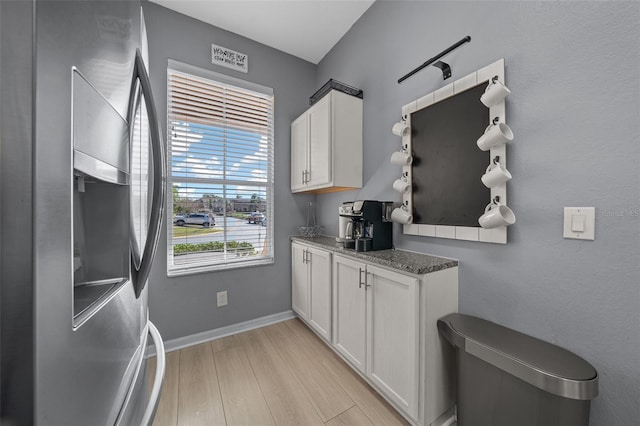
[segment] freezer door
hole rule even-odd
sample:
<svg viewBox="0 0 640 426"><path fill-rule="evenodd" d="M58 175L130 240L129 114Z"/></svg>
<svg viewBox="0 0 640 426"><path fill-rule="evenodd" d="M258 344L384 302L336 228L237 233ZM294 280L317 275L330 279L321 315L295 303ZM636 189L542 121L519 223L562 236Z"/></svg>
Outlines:
<svg viewBox="0 0 640 426"><path fill-rule="evenodd" d="M166 362L164 346L162 338L159 332L152 322L148 320L148 335L152 338L151 342L154 346L156 357L155 367L148 371L147 364L148 355L142 358L117 419L114 424L118 426L138 425L143 426L152 426L158 406L163 385L166 367ZM153 384L149 390L148 378L148 374L153 374Z"/></svg>
<svg viewBox="0 0 640 426"><path fill-rule="evenodd" d="M147 356L145 356L137 372L116 422L114 426L126 426L131 425L152 426L159 403L163 385L166 368L166 360L164 346L162 338L159 332L152 322L148 320L148 334L152 337L152 341L156 354L155 367L148 371L147 366ZM153 385L148 390L148 375L153 373Z"/></svg>

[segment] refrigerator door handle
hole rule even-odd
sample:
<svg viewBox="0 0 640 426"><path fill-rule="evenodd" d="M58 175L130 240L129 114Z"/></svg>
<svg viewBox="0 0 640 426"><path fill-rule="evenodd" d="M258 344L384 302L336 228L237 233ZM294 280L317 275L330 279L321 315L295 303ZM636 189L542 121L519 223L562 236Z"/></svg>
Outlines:
<svg viewBox="0 0 640 426"><path fill-rule="evenodd" d="M166 366L165 351L162 338L159 332L152 322L148 321L149 333L153 340L156 352L157 360L153 387L151 391L149 401L146 408L141 422L141 426L151 426L153 422L159 403L164 380Z"/></svg>
<svg viewBox="0 0 640 426"><path fill-rule="evenodd" d="M134 81L139 80L146 107L149 123L149 130L151 138L151 144L153 168L153 186L151 207L148 231L139 266L131 268L136 298L140 295L147 281L158 244L165 205L166 179L166 164L164 146L162 140L158 117L151 89L150 80L145 67L141 52L137 48L136 53L134 71Z"/></svg>

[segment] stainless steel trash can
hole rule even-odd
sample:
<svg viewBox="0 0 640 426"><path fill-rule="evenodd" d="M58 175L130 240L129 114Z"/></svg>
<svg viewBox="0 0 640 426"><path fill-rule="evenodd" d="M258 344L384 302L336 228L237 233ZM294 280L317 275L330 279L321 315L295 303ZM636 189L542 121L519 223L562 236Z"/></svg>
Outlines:
<svg viewBox="0 0 640 426"><path fill-rule="evenodd" d="M516 331L479 318L461 314L450 314L438 320L439 333L455 348L457 370L456 374L457 416L459 426L585 426L589 424L590 400L598 395L598 375L593 366L580 357L562 348Z"/></svg>

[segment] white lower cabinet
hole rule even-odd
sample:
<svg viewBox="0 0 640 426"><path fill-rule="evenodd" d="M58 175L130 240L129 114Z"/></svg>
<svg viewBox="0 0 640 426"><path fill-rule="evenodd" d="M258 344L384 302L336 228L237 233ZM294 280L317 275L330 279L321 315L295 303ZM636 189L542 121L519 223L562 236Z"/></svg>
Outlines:
<svg viewBox="0 0 640 426"><path fill-rule="evenodd" d="M379 389L412 417L417 417L419 377L419 349L418 344L419 316L418 307L419 281L415 278L367 265L366 270L367 318L367 376Z"/></svg>
<svg viewBox="0 0 640 426"><path fill-rule="evenodd" d="M309 270L310 296L310 307L309 322L313 328L330 342L331 338L331 272L332 265L330 252L309 248L310 256L308 266Z"/></svg>
<svg viewBox="0 0 640 426"><path fill-rule="evenodd" d="M357 369L362 373L366 374L365 366L366 358L366 293L363 284L364 280L363 276L365 267L362 263L339 256L334 256L333 286L333 304L334 308L333 323L333 343L336 350L341 354Z"/></svg>
<svg viewBox="0 0 640 426"><path fill-rule="evenodd" d="M449 345L442 342L437 332L437 320L443 316L458 310L458 268L454 267L422 275L415 275L368 263L354 257L345 256L297 242L292 242L292 308L298 315L403 415L416 425L429 426L454 406L454 387L449 374L453 364L453 354Z"/></svg>
<svg viewBox="0 0 640 426"><path fill-rule="evenodd" d="M302 319L308 319L309 311L309 294L308 271L306 260L306 247L293 242L292 247L292 308Z"/></svg>
<svg viewBox="0 0 640 426"><path fill-rule="evenodd" d="M417 416L419 359L418 340L419 317L418 312L418 279L379 268L340 256L334 256L334 344L337 351L341 354L357 369L371 380L376 387L413 417Z"/></svg>
<svg viewBox="0 0 640 426"><path fill-rule="evenodd" d="M319 334L330 342L331 339L331 252L296 243L292 243L292 309Z"/></svg>
<svg viewBox="0 0 640 426"><path fill-rule="evenodd" d="M333 347L340 354L401 412L415 423L421 425L429 425L453 406L453 388L447 377L450 355L448 346L441 343L438 337L436 322L438 318L457 310L458 290L457 267L418 276L372 265L352 258L335 255L333 261Z"/></svg>

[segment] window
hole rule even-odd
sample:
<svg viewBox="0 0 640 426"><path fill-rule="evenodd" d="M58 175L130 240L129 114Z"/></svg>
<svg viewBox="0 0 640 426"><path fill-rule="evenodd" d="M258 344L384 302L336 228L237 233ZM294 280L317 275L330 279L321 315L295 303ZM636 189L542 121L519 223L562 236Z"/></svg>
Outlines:
<svg viewBox="0 0 640 426"><path fill-rule="evenodd" d="M169 171L168 182L168 275L179 275L268 263L273 263L273 95L272 89L173 61L169 61L168 73L168 106L167 110Z"/></svg>

